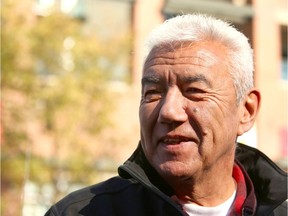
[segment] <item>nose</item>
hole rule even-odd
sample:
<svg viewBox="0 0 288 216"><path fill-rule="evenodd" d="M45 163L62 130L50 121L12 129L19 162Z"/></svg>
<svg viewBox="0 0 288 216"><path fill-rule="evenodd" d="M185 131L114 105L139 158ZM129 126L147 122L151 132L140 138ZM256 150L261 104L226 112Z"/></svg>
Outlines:
<svg viewBox="0 0 288 216"><path fill-rule="evenodd" d="M171 123L176 123L185 122L188 118L187 114L185 110L186 105L185 104L185 99L182 94L179 90L174 89L167 92L167 93L163 99L159 113L158 120L158 122L166 124Z"/></svg>

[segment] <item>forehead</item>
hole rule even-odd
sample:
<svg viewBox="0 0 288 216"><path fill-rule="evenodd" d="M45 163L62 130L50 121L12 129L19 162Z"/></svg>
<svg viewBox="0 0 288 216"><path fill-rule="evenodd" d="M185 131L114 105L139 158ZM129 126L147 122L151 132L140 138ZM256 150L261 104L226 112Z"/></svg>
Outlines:
<svg viewBox="0 0 288 216"><path fill-rule="evenodd" d="M227 52L226 48L222 45L218 43L207 41L208 42L188 43L189 42L178 44L168 44L160 46L153 48L148 56L144 65L143 72L143 76L148 73L153 73L163 71L181 71L181 74L186 74L191 70L207 70L209 69L226 71L225 63Z"/></svg>
<svg viewBox="0 0 288 216"><path fill-rule="evenodd" d="M187 43L188 42L174 45L172 44L156 47L152 49L144 64L142 84L143 84L143 80L149 79L151 82L151 77L154 77L153 80L159 80L167 76L171 77L170 75L174 76L175 74L181 80L185 78L194 76L198 77L199 75L204 76L208 79L213 80L229 76L227 67L225 61L226 63L227 50L223 45L213 42L209 42Z"/></svg>

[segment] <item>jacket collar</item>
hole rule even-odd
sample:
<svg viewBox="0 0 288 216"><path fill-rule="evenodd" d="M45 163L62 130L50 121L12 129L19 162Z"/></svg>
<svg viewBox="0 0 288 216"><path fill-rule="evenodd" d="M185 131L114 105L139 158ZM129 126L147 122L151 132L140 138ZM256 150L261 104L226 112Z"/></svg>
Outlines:
<svg viewBox="0 0 288 216"><path fill-rule="evenodd" d="M242 166L246 171L248 175L254 186L255 193L257 200L257 213L262 212L266 212L270 209L274 209L282 203L287 199L287 173L282 170L271 160L264 154L260 151L254 148L238 143L236 151L236 158Z"/></svg>
<svg viewBox="0 0 288 216"><path fill-rule="evenodd" d="M118 172L121 177L126 178L135 178L139 181L146 186L151 187L155 190L159 190L166 194L169 197L173 195L173 191L171 187L164 181L156 171L150 164L146 158L143 151L140 143L139 142L138 146L134 152L130 157L123 165L118 168Z"/></svg>
<svg viewBox="0 0 288 216"><path fill-rule="evenodd" d="M255 193L257 200L257 212L266 211L272 207L272 209L279 205L287 199L287 174L282 170L264 154L258 150L248 146L238 143L237 142L236 157L236 161L248 175L245 175L246 181L251 181L254 186ZM150 165L145 156L140 143L131 156L118 170L120 176L124 178L132 178L136 179L146 186L163 192L170 197L173 195L173 190L159 175L151 165Z"/></svg>

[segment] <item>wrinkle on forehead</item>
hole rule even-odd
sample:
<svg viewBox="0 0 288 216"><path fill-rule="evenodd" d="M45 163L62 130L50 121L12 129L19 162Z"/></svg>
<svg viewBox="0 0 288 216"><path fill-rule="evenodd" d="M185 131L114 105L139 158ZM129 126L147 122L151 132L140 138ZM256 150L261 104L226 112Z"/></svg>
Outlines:
<svg viewBox="0 0 288 216"><path fill-rule="evenodd" d="M216 53L209 50L209 46L200 44L193 45L189 44L191 45L180 46L172 48L169 46L164 46L156 47L152 50L147 58L144 66L146 68L157 65L166 65L187 64L191 64L199 66L209 67L215 64L219 59Z"/></svg>

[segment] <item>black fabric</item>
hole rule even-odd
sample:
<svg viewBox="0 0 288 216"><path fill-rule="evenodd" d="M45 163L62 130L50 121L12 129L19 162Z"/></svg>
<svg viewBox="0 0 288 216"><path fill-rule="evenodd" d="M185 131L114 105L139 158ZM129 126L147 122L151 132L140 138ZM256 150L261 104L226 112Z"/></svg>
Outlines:
<svg viewBox="0 0 288 216"><path fill-rule="evenodd" d="M287 199L287 173L282 170L272 161L264 154L258 150L248 146L239 143L236 152L236 157L240 162L245 169L253 183L258 204L257 209L257 214L262 215L270 215L277 206L281 205L282 202Z"/></svg>
<svg viewBox="0 0 288 216"><path fill-rule="evenodd" d="M182 212L178 206L172 202L168 202L157 195L157 194L138 183L132 180L129 180L118 177L114 177L104 182L72 193L52 207L45 215L48 216L72 216L70 215L95 216L150 216L154 215L161 216L167 215L168 216L181 216Z"/></svg>
<svg viewBox="0 0 288 216"><path fill-rule="evenodd" d="M173 193L171 189L160 177L147 161L140 145L139 145L135 152L123 165L119 167L119 177L115 177L98 184L88 187L72 193L51 207L45 216L66 216L70 215L95 216L160 216L177 216L183 215L181 208L174 203L170 197ZM257 209L256 216L285 216L287 211L287 206L285 201L287 198L287 174L279 168L269 159L264 154L253 148L244 145L238 144L236 154L236 158L246 170L254 186L258 204ZM251 212L243 212L243 215L251 215Z"/></svg>
<svg viewBox="0 0 288 216"><path fill-rule="evenodd" d="M149 163L146 158L139 142L138 146L132 155L124 164L124 165L119 167L118 171L119 175L125 178L131 178L131 175L132 176L140 181L141 183L150 187L152 186L154 189L159 190L166 194L166 195L170 197L174 194L172 189L160 176L156 171Z"/></svg>

